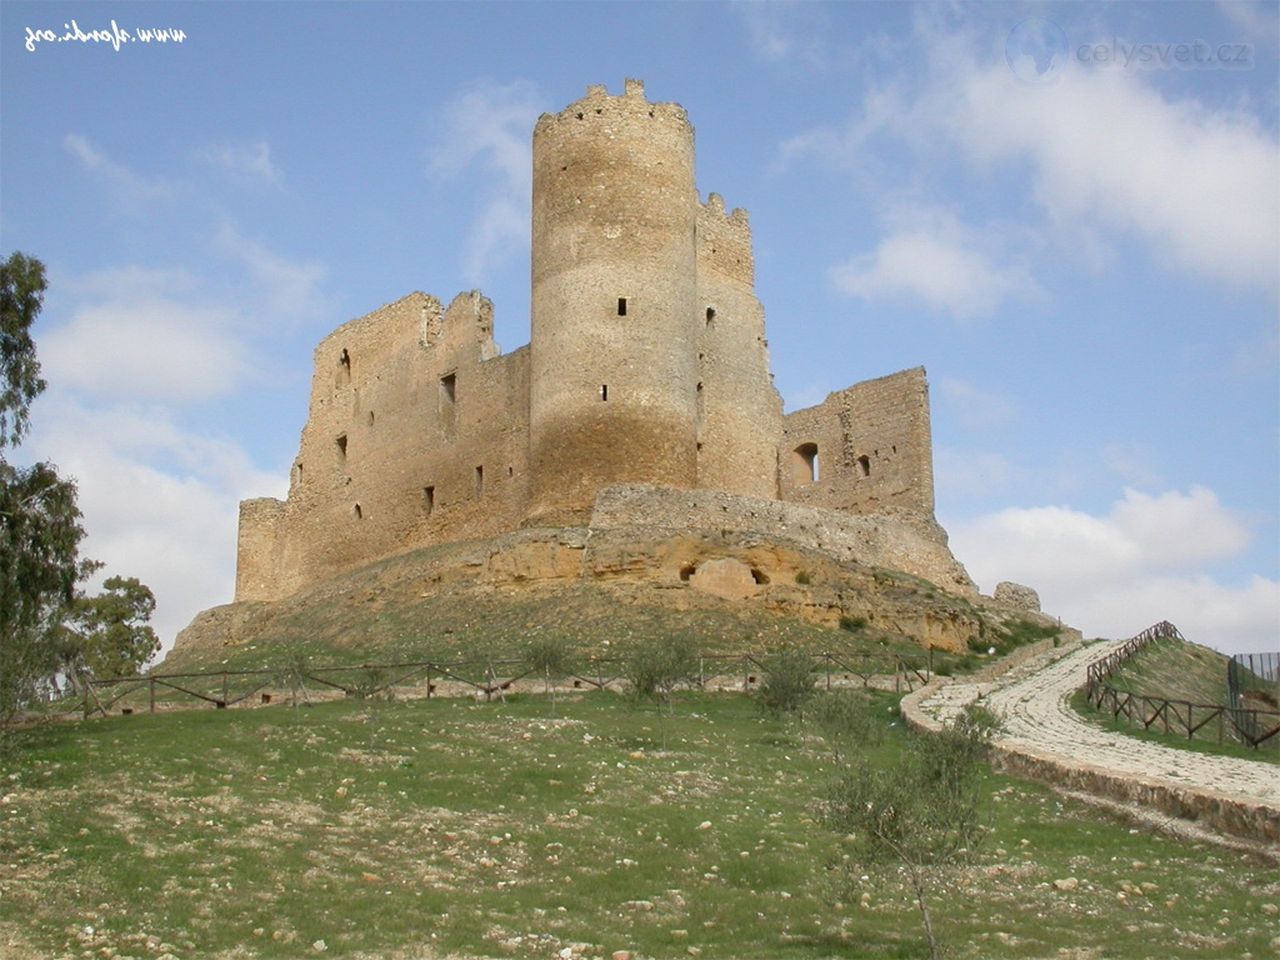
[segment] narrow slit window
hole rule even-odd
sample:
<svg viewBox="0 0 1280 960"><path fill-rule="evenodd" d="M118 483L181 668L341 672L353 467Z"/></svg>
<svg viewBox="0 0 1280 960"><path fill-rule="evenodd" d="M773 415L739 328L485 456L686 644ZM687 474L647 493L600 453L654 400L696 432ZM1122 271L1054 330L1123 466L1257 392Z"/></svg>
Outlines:
<svg viewBox="0 0 1280 960"><path fill-rule="evenodd" d="M353 513L354 517L358 520L363 520L363 514L361 506L358 502L354 504Z"/></svg>
<svg viewBox="0 0 1280 960"><path fill-rule="evenodd" d="M716 317L716 311L714 307L708 306L705 312L706 325L712 325Z"/></svg>
<svg viewBox="0 0 1280 960"><path fill-rule="evenodd" d="M432 484L423 488L423 508L425 516L431 516L435 507L435 488Z"/></svg>
<svg viewBox="0 0 1280 960"><path fill-rule="evenodd" d="M483 466L476 466L474 473L474 486L476 498L480 498L483 494L484 480L484 471Z"/></svg>
<svg viewBox="0 0 1280 960"><path fill-rule="evenodd" d="M602 384L599 393L601 401L608 401L608 384Z"/></svg>
<svg viewBox="0 0 1280 960"><path fill-rule="evenodd" d="M857 458L857 464L858 472L861 477L868 477L870 474L870 463L869 459L865 454Z"/></svg>
<svg viewBox="0 0 1280 960"><path fill-rule="evenodd" d="M344 348L341 351L338 361L339 368L338 375L338 381L339 385L349 384L351 380L351 361L348 350Z"/></svg>
<svg viewBox="0 0 1280 960"><path fill-rule="evenodd" d="M617 315L621 317L627 316L628 304L627 298L623 297L619 297L617 300Z"/></svg>
<svg viewBox="0 0 1280 960"><path fill-rule="evenodd" d="M345 462L347 455L348 439L346 434L341 434L336 439L336 443L339 453L340 460Z"/></svg>

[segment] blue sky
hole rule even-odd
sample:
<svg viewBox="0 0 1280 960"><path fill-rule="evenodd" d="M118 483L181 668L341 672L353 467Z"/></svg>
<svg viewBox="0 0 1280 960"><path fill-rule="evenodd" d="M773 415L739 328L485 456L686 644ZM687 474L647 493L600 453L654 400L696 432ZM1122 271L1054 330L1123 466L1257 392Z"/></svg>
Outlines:
<svg viewBox="0 0 1280 960"><path fill-rule="evenodd" d="M9 3L0 6L0 251L23 250L46 261L52 284L36 337L49 384L23 455L51 459L80 482L90 555L153 586L165 642L199 610L232 597L236 501L283 493L306 410L312 347L335 326L416 289L444 298L477 286L496 302L498 340L508 351L528 341L529 142L536 117L580 98L588 84L643 78L649 98L683 103L697 128L698 186L750 211L776 381L790 411L857 381L923 363L931 377L938 517L982 590L1008 578L1038 587L1047 610L1093 634L1124 636L1166 617L1192 638L1228 650L1274 650L1280 640L1280 30L1276 3L830 4ZM65 32L73 18L81 29L171 27L185 32L183 43L31 42L27 31Z"/></svg>

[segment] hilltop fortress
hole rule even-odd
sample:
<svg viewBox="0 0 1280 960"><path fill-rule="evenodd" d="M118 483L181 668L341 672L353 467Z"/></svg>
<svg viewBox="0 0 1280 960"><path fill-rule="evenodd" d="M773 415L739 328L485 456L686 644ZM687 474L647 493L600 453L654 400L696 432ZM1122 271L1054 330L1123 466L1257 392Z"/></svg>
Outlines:
<svg viewBox="0 0 1280 960"><path fill-rule="evenodd" d="M541 116L533 132L531 343L504 355L493 340L493 304L477 291L457 295L447 307L431 295L416 292L338 328L317 346L308 417L285 501L257 498L240 504L236 601L277 601L325 578L407 550L521 533L540 541L542 562L514 564L526 575L592 576L590 542L642 530L645 540L680 534L682 547L660 550L649 573L659 580L735 598L752 595L783 573L741 553L764 539L822 552L837 561L904 571L958 596L978 598L972 582L951 555L935 520L928 394L923 368L852 385L813 407L785 415L770 372L763 308L755 294L752 237L744 209L727 210L717 193L701 203L694 179L694 131L682 106L647 101L641 82L628 80L620 97L597 85L564 111ZM715 548L688 539L696 531L714 532ZM537 538L528 532L568 529L580 535Z"/></svg>

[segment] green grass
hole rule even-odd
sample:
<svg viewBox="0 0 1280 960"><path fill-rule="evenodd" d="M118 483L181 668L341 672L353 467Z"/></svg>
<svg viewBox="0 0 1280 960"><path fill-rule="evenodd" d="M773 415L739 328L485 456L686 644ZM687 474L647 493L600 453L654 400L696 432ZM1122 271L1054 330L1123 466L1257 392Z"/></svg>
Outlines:
<svg viewBox="0 0 1280 960"><path fill-rule="evenodd" d="M1122 664L1109 680L1110 685L1121 690L1202 704L1225 705L1227 690L1227 665L1229 658L1221 653L1198 644L1168 638L1152 642Z"/></svg>
<svg viewBox="0 0 1280 960"><path fill-rule="evenodd" d="M1193 738L1173 732L1165 733L1162 726L1147 729L1113 717L1110 711L1099 712L1089 702L1083 687L1070 697L1070 705L1087 721L1103 729L1171 747L1209 754L1280 764L1280 742L1273 738L1256 749L1229 739L1229 723L1224 720L1222 743L1217 742L1218 724L1216 720L1212 721Z"/></svg>
<svg viewBox="0 0 1280 960"><path fill-rule="evenodd" d="M682 694L669 719L608 693L564 698L553 721L542 697L512 697L505 703L340 701L310 707L141 715L24 731L20 753L0 763L0 946L18 936L35 956L153 956L267 958L315 955L310 945L323 938L328 956L407 958L453 955L551 957L570 944L591 944L584 957L630 948L647 957L791 957L918 957L925 949L914 904L899 877L854 873L854 888L835 891L829 862L838 846L816 821L813 804L834 772L828 750L791 721L769 719L745 696ZM1280 901L1276 870L1212 848L1150 836L1031 785L990 774L984 787L994 832L975 862L949 876L935 900L943 937L958 958L1081 956L1188 957L1267 956L1276 921L1262 907ZM892 696L874 701L888 733L872 760L897 763L905 739ZM1079 882L1069 893L1051 885L1068 876ZM669 750L658 750L665 724Z"/></svg>

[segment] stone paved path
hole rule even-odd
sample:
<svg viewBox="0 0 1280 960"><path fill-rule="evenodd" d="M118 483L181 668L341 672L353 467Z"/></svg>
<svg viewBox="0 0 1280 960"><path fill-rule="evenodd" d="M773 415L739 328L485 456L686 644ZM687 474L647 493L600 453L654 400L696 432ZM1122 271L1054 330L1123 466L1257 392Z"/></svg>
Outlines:
<svg viewBox="0 0 1280 960"><path fill-rule="evenodd" d="M1164 746L1100 729L1084 721L1067 703L1067 698L1085 682L1087 665L1113 651L1125 641L1104 641L1088 645L1070 644L1029 660L992 681L957 681L946 685L920 703L923 713L938 720L948 720L981 692L986 705L1005 718L1006 729L999 743L1017 752L1092 766L1123 776L1247 800L1280 810L1280 765L1201 753Z"/></svg>

